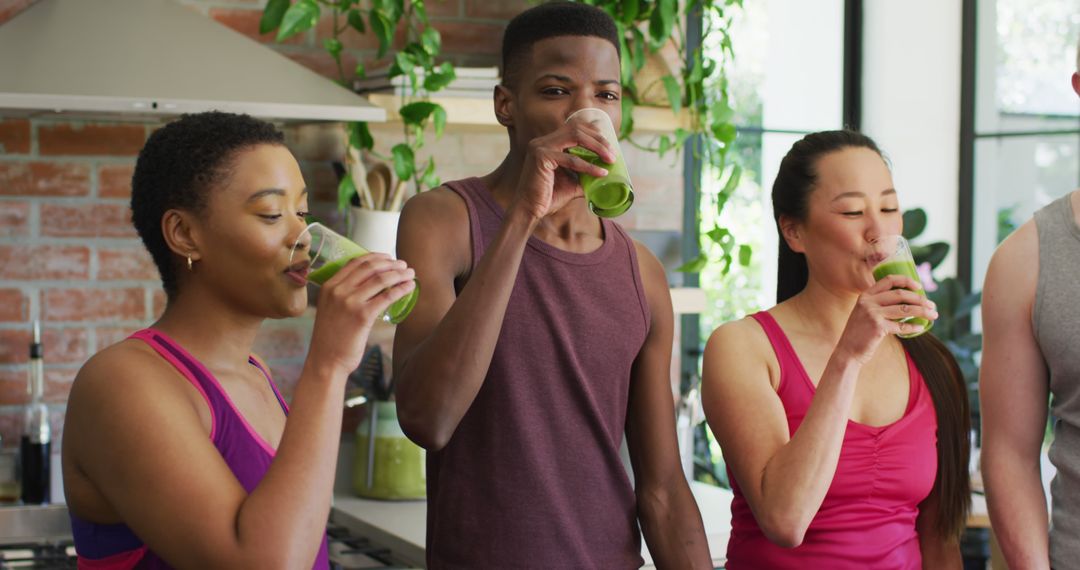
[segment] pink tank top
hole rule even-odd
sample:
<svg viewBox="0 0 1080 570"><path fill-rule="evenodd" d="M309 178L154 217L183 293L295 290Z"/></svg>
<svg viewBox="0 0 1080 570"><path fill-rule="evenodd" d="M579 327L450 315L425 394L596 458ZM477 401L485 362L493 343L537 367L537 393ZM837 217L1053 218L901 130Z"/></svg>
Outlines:
<svg viewBox="0 0 1080 570"><path fill-rule="evenodd" d="M729 470L734 496L732 504L732 530L727 553L729 570L803 568L858 569L921 569L921 555L915 526L920 504L931 492L937 472L936 412L922 376L908 354L907 359L910 383L908 405L903 417L890 424L876 428L849 420L833 481L818 512L810 524L802 544L795 548L784 548L769 541L759 528L747 502ZM781 377L777 392L784 406L791 435L798 429L810 405L816 389L786 336L773 317L767 311L752 315L765 331L778 359Z"/></svg>

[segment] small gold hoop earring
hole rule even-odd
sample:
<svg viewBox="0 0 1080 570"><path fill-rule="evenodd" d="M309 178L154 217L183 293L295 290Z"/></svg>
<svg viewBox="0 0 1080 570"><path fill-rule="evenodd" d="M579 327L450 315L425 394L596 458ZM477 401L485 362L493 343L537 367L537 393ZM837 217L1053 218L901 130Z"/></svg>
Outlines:
<svg viewBox="0 0 1080 570"><path fill-rule="evenodd" d="M193 262L191 256L187 256L187 266L189 271L193 271Z"/></svg>

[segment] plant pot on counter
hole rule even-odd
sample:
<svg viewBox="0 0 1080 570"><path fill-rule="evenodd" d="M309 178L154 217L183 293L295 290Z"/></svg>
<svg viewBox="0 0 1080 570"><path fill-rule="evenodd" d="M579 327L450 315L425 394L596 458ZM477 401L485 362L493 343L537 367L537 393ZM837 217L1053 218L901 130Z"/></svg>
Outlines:
<svg viewBox="0 0 1080 570"><path fill-rule="evenodd" d="M398 422L395 401L369 401L367 405L369 417L359 424L356 431L353 470L353 490L360 497L390 500L422 499L426 497L426 452L406 437Z"/></svg>
<svg viewBox="0 0 1080 570"><path fill-rule="evenodd" d="M348 232L351 240L369 251L385 253L396 257L396 241L398 222L400 218L400 211L386 211L350 206L349 213Z"/></svg>

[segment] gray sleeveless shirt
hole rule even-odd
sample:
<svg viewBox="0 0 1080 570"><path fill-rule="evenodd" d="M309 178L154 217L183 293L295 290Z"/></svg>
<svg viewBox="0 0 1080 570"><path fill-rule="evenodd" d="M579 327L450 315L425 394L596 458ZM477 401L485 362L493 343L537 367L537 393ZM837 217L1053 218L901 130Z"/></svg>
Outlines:
<svg viewBox="0 0 1080 570"><path fill-rule="evenodd" d="M1075 221L1069 194L1034 213L1039 245L1039 274L1033 316L1034 334L1048 368L1051 395L1051 411L1054 418L1054 438L1048 456L1058 471L1051 484L1052 507L1050 541L1050 558L1053 566L1059 568L1074 567L1080 557L1080 228Z"/></svg>

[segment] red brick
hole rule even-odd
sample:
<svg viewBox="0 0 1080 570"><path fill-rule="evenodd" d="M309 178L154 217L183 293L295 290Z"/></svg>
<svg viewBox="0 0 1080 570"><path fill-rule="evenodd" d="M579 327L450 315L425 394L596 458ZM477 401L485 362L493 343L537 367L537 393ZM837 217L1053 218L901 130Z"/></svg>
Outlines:
<svg viewBox="0 0 1080 570"><path fill-rule="evenodd" d="M0 24L3 24L17 15L36 1L37 0L0 0Z"/></svg>
<svg viewBox="0 0 1080 570"><path fill-rule="evenodd" d="M528 0L465 0L465 16L468 18L508 20L536 3Z"/></svg>
<svg viewBox="0 0 1080 570"><path fill-rule="evenodd" d="M28 362L29 358L29 347L32 337L32 333L29 327L24 326L17 329L4 329L0 330L0 364L22 364Z"/></svg>
<svg viewBox="0 0 1080 570"><path fill-rule="evenodd" d="M461 15L461 0L430 0L424 3L429 17L457 17Z"/></svg>
<svg viewBox="0 0 1080 570"><path fill-rule="evenodd" d="M275 43L276 31L268 34L258 34L259 26L262 15L262 9L256 9L210 8L209 16L220 23L256 41L264 43ZM299 34L281 43L283 44L296 45L302 44L306 38L306 34Z"/></svg>
<svg viewBox="0 0 1080 570"><path fill-rule="evenodd" d="M123 204L94 203L75 205L41 204L41 232L43 236L58 237L137 237L136 232L131 222L129 205Z"/></svg>
<svg viewBox="0 0 1080 570"><path fill-rule="evenodd" d="M89 334L87 329L81 328L56 328L44 327L42 334L42 340L45 362L52 364L81 364L86 361L89 356Z"/></svg>
<svg viewBox="0 0 1080 570"><path fill-rule="evenodd" d="M265 360L272 360L294 358L303 358L307 352L307 341L308 333L306 328L279 327L269 328L264 326L256 338L253 350L259 357Z"/></svg>
<svg viewBox="0 0 1080 570"><path fill-rule="evenodd" d="M155 289L152 294L152 315L154 320L158 319L163 313L166 307L167 301L167 297L163 289Z"/></svg>
<svg viewBox="0 0 1080 570"><path fill-rule="evenodd" d="M99 327L95 329L96 341L96 350L100 351L112 345L120 342L124 340L134 332L143 327L132 326L130 327Z"/></svg>
<svg viewBox="0 0 1080 570"><path fill-rule="evenodd" d="M45 389L44 400L48 403L63 403L67 402L70 392L72 384L80 368L71 366L55 367L46 365L45 370Z"/></svg>
<svg viewBox="0 0 1080 570"><path fill-rule="evenodd" d="M0 321L9 322L24 322L28 317L28 300L25 294L19 289L4 288L6 289L0 289Z"/></svg>
<svg viewBox="0 0 1080 570"><path fill-rule="evenodd" d="M324 50L320 49L317 51L299 53L283 53L289 58L317 73L332 80L338 80L339 78L337 67L332 57ZM343 69L347 77L351 77L357 63L357 59L353 54L347 53L342 53L342 59Z"/></svg>
<svg viewBox="0 0 1080 570"><path fill-rule="evenodd" d="M127 124L96 124L78 125L66 123L38 124L38 147L40 155L90 155L133 156L137 154L144 144L147 134L146 129L143 125Z"/></svg>
<svg viewBox="0 0 1080 570"><path fill-rule="evenodd" d="M98 170L98 196L105 198L129 198L131 194L131 183L134 170L134 164L111 164L101 166Z"/></svg>
<svg viewBox="0 0 1080 570"><path fill-rule="evenodd" d="M142 247L108 248L100 247L98 251L98 270L97 279L102 280L154 280L160 277L149 253Z"/></svg>
<svg viewBox="0 0 1080 570"><path fill-rule="evenodd" d="M33 246L11 245L0 245L0 279L46 280L69 279L87 279L89 275L89 249L84 246L40 245Z"/></svg>
<svg viewBox="0 0 1080 570"><path fill-rule="evenodd" d="M29 402L28 385L28 368L23 366L12 369L0 370L0 406L11 405L20 405ZM19 425L4 426L3 418L0 418L0 437L4 437L4 442L10 445L9 441L17 441L8 437L19 437L10 432L21 429Z"/></svg>
<svg viewBox="0 0 1080 570"><path fill-rule="evenodd" d="M442 53L447 54L453 54L486 55L493 56L500 53L501 36L505 27L500 25L463 22L440 22L435 24L442 37Z"/></svg>
<svg viewBox="0 0 1080 570"><path fill-rule="evenodd" d="M30 152L30 124L28 119L7 119L5 120L0 120L0 152L7 154L25 154Z"/></svg>
<svg viewBox="0 0 1080 570"><path fill-rule="evenodd" d="M5 201L0 203L0 237L23 237L29 235L30 202Z"/></svg>
<svg viewBox="0 0 1080 570"><path fill-rule="evenodd" d="M88 165L73 163L30 162L0 162L0 195L51 196L84 196L89 194L90 182L90 174Z"/></svg>
<svg viewBox="0 0 1080 570"><path fill-rule="evenodd" d="M144 290L140 288L124 288L120 289L49 289L42 292L43 318L48 321L107 321L112 322L130 320L142 320L145 316L145 301Z"/></svg>

